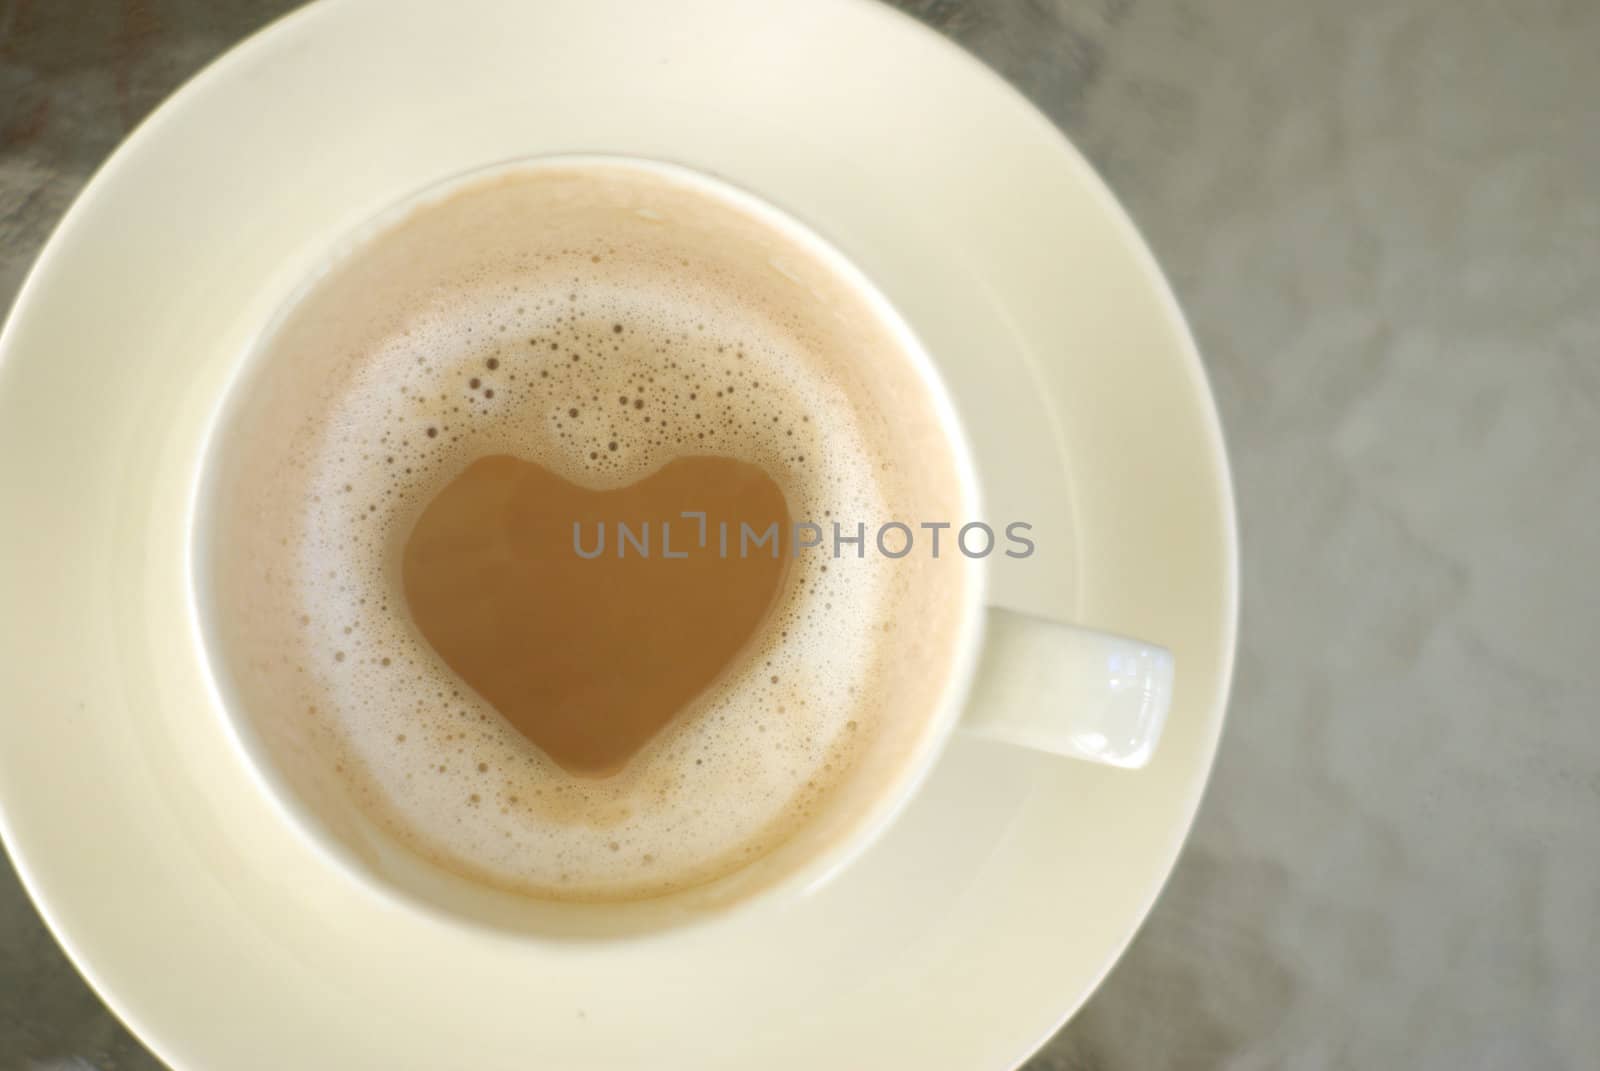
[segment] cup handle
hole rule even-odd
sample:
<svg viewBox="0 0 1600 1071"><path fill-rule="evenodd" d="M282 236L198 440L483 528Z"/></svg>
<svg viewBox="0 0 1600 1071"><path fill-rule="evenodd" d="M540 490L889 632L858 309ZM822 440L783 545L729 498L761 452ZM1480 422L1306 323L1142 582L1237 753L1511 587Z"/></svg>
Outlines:
<svg viewBox="0 0 1600 1071"><path fill-rule="evenodd" d="M961 730L978 737L1130 769L1142 768L1149 761L1162 731L1171 701L1174 667L1171 651L1155 645L991 606L987 612L986 633Z"/></svg>

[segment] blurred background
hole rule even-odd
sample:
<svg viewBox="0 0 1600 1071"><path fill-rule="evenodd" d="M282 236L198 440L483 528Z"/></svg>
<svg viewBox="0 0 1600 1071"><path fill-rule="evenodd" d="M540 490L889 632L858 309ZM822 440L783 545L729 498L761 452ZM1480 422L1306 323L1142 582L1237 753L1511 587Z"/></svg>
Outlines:
<svg viewBox="0 0 1600 1071"><path fill-rule="evenodd" d="M1026 1066L1031 1071L1296 1068L1581 1069L1600 1067L1600 115L1600 2L1571 0L898 0L895 4L981 55L1058 123L1111 183L1154 247L1191 319L1221 407L1236 476L1244 544L1243 627L1233 702L1218 764L1191 840L1154 914L1098 995ZM0 0L0 311L76 192L128 131L180 83L241 38L295 5L291 0ZM0 1070L160 1068L102 1007L51 940L7 865L0 859Z"/></svg>

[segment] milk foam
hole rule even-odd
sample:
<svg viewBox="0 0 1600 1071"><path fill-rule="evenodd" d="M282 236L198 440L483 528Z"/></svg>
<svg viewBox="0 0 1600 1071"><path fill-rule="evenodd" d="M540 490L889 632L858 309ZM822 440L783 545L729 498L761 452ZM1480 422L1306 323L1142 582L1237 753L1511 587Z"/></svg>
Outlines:
<svg viewBox="0 0 1600 1071"><path fill-rule="evenodd" d="M653 895L708 881L765 854L820 809L866 751L904 727L886 696L885 661L919 651L926 637L895 648L913 571L881 556L808 552L796 558L771 619L748 654L613 778L584 778L565 773L453 675L411 624L397 580L399 553L421 508L471 461L489 454L512 453L593 488L626 487L678 456L719 455L758 464L779 483L795 520L877 523L906 509L910 453L896 441L880 403L844 369L884 341L870 315L805 281L819 270L785 246L754 269L694 255L722 205L680 212L639 199L622 173L599 198L602 214L585 228L590 195L556 184L533 207L567 220L443 265L422 286L377 293L359 328L319 335L314 310L283 331L281 346L315 355L286 361L275 383L270 345L254 383L262 402L240 399L233 530L219 526L218 567L236 583L249 570L263 579L258 618L240 625L234 658L252 662L273 733L291 742L289 763L323 756L367 816L429 859L475 878L540 897L603 900ZM493 227L497 205L489 188L472 218ZM315 391L282 378L315 367L322 379ZM905 443L922 444L931 433L906 428ZM245 484L275 482L252 499ZM662 218L690 220L681 234Z"/></svg>

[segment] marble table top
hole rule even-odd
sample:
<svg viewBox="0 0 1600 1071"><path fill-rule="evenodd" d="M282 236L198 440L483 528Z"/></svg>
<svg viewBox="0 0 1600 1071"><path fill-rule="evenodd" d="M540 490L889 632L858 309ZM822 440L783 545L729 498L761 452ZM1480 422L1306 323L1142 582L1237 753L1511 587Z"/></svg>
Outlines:
<svg viewBox="0 0 1600 1071"><path fill-rule="evenodd" d="M1180 867L1132 949L1089 1005L1026 1066L1032 1071L1297 1068L1548 1069L1600 1067L1600 254L1599 5L1585 0L1277 0L900 0L900 5L983 56L1059 122L1123 197L1171 276L1199 337L1233 451L1244 543L1243 630L1232 712L1212 785ZM91 171L144 114L215 55L292 5L288 0L0 0L0 309L6 308L37 250ZM0 861L0 1069L141 1069L161 1066L99 1004L49 937L7 866Z"/></svg>

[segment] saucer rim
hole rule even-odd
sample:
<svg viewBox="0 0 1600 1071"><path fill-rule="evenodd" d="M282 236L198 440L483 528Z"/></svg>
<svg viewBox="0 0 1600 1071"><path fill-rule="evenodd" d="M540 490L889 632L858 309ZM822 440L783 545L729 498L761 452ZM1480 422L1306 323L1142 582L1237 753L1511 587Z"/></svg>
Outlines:
<svg viewBox="0 0 1600 1071"><path fill-rule="evenodd" d="M1069 165L1086 177L1102 202L1099 209L1122 227L1126 246L1142 263L1144 274L1181 338L1179 358L1192 378L1208 435L1224 527L1224 560L1218 563L1225 580L1225 605L1218 607L1228 627L1223 640L1218 697L1210 714L1205 754L1191 772L1190 802L1182 821L1173 823L1162 851L1166 861L1163 877L1147 893L1137 915L1143 923L1168 880L1204 797L1224 723L1236 656L1239 591L1239 550L1236 505L1225 443L1211 388L1187 322L1149 247L1103 181L1066 138L1018 92L976 58L911 17L870 0L839 0L835 8L871 7L897 21L904 32L922 34L937 40L955 61L972 66L1047 128ZM12 352L16 334L45 279L69 253L70 240L105 189L117 182L120 171L182 109L259 52L271 48L294 32L308 32L314 20L355 4L322 0L279 17L242 41L190 79L139 125L97 170L64 215L23 280L0 336L0 387L18 356ZM120 997L102 978L93 953L78 944L71 929L41 893L42 883L29 857L19 849L4 786L0 784L0 837L22 882L56 940L109 1009L153 1051L173 1066L185 1066L181 1041L170 1043L164 1032L128 1013ZM1074 1000L1064 1001L1058 1018L1015 1059L1020 1064L1081 1007L1124 953L1137 925L1100 967L1094 983Z"/></svg>

